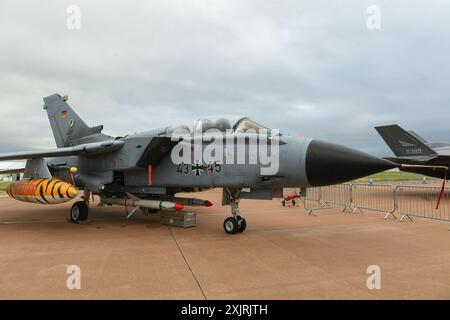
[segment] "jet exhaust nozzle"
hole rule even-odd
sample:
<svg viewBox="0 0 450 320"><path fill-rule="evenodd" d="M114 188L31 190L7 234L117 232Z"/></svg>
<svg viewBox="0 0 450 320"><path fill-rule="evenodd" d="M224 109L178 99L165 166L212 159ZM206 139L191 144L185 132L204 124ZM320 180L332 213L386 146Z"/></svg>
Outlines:
<svg viewBox="0 0 450 320"><path fill-rule="evenodd" d="M311 186L321 186L337 184L363 177L379 172L394 168L399 166L398 164L376 157L360 151L343 146L319 140L312 140L308 147L306 157L306 172L308 180Z"/></svg>

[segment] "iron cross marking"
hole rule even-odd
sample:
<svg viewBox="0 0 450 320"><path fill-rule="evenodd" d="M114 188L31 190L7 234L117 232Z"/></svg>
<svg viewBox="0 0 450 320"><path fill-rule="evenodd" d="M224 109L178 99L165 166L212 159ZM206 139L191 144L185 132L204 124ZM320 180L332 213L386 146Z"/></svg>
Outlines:
<svg viewBox="0 0 450 320"><path fill-rule="evenodd" d="M200 176L204 170L204 166L197 163L194 165L193 163L192 167L192 171L195 172L195 176Z"/></svg>

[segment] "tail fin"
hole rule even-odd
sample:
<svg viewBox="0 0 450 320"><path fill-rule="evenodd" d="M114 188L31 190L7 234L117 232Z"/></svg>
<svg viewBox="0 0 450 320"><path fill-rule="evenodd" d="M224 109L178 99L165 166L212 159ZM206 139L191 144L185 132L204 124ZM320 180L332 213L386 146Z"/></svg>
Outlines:
<svg viewBox="0 0 450 320"><path fill-rule="evenodd" d="M54 137L58 148L68 147L80 144L82 138L96 134L100 134L103 129L103 126L93 127L89 127L67 103L67 97L61 97L58 93L44 98L44 107L47 111Z"/></svg>
<svg viewBox="0 0 450 320"><path fill-rule="evenodd" d="M386 126L374 127L386 143L397 157L412 156L417 156L436 155L437 153L429 147L414 134L409 133L397 125L390 125Z"/></svg>

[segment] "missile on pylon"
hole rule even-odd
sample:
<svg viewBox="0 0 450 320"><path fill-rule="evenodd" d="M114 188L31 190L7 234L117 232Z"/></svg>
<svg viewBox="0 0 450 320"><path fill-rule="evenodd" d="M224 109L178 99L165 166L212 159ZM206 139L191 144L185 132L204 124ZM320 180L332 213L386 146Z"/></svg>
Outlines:
<svg viewBox="0 0 450 320"><path fill-rule="evenodd" d="M185 206L198 206L211 207L213 204L208 200L199 199L195 198L183 198L176 197L172 198L167 198L167 200L169 200L173 202L179 203Z"/></svg>
<svg viewBox="0 0 450 320"><path fill-rule="evenodd" d="M100 202L107 205L116 205L133 207L137 207L149 209L166 210L174 210L179 211L184 208L184 204L169 201L155 200L148 200L135 198L119 198L103 197Z"/></svg>
<svg viewBox="0 0 450 320"><path fill-rule="evenodd" d="M69 183L56 179L29 179L27 180L15 181L7 188L6 192L10 197L23 202L28 202L42 204L59 204L67 202L75 198L78 193L76 187Z"/></svg>

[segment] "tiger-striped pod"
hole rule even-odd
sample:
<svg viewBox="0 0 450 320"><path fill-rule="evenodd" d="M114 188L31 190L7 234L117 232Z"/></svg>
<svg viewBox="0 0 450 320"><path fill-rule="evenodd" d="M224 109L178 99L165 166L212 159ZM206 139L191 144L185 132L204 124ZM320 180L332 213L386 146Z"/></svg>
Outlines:
<svg viewBox="0 0 450 320"><path fill-rule="evenodd" d="M33 179L29 180L23 180L14 182L6 189L7 193L10 197L20 201L42 204L58 204L70 201L77 196L77 189L72 184L56 179Z"/></svg>

